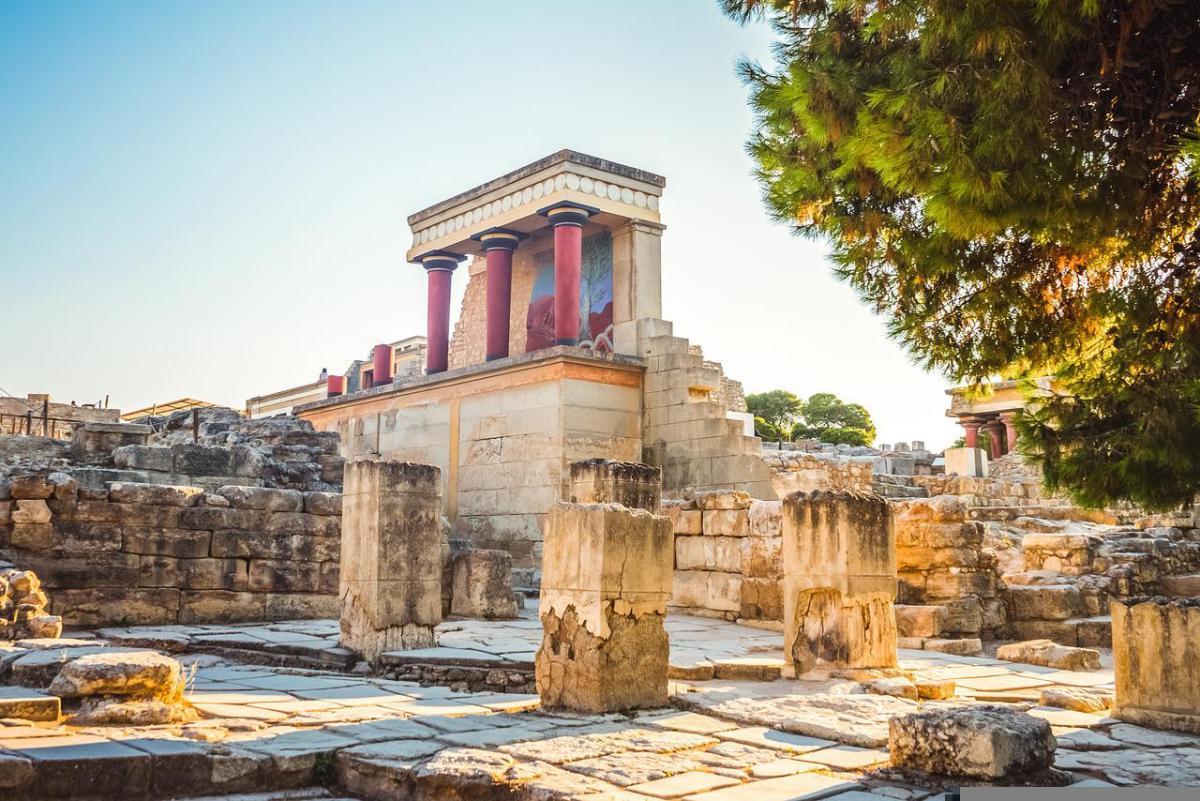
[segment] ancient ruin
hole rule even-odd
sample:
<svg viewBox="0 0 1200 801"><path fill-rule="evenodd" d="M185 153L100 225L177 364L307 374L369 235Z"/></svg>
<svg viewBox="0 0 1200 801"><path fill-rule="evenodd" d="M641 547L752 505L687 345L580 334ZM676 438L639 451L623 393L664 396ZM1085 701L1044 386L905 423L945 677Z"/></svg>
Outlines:
<svg viewBox="0 0 1200 801"><path fill-rule="evenodd" d="M1200 530L1192 508L1155 516L1135 508L1083 509L1050 492L1015 450L1013 386L980 400L952 390L950 414L964 421L965 445L937 451L916 440L872 447L804 441L768 444L753 435L740 384L662 318L660 203L667 181L649 172L565 149L412 214L410 260L428 275L427 335L378 344L340 374L252 398L244 413L211 406L123 419L117 410L94 408L56 427L0 418L0 794L7 798L159 799L286 792L294 798L684 798L694 801L788 798L918 801L966 784L1200 785L1194 672L1200 568ZM464 303L451 330L450 281L466 273Z"/></svg>

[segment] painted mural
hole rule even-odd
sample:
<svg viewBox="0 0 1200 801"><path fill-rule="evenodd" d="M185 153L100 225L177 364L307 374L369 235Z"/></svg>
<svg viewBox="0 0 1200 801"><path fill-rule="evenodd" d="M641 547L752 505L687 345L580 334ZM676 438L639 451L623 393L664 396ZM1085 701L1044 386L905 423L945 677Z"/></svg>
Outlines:
<svg viewBox="0 0 1200 801"><path fill-rule="evenodd" d="M613 322L613 258L611 233L605 231L583 238L580 289L580 347L600 352L612 352ZM552 253L548 253L537 262L537 274L531 294L527 317L527 352L552 346L554 339L555 318L554 307L554 274Z"/></svg>

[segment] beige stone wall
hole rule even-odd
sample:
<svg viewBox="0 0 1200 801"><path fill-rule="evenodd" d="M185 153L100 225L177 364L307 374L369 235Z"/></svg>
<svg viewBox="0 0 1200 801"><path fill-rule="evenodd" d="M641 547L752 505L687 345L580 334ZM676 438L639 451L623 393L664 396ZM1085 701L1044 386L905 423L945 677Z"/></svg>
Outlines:
<svg viewBox="0 0 1200 801"><path fill-rule="evenodd" d="M352 459L377 453L388 459L435 465L442 469L445 509L457 537L467 540L475 547L507 550L526 575L540 568L543 519L550 508L567 497L570 463L596 457L639 462L641 455L641 369L590 360L566 361L553 350L530 356L513 366L365 400L359 404L335 406L310 417L319 429L339 431L345 456Z"/></svg>
<svg viewBox="0 0 1200 801"><path fill-rule="evenodd" d="M782 498L796 491L809 492L820 490L839 490L865 492L872 491L874 457L846 457L829 454L795 451L773 450L769 447L763 447L763 457L771 472L771 481L777 497Z"/></svg>
<svg viewBox="0 0 1200 801"><path fill-rule="evenodd" d="M49 496L35 489L47 483L39 478L14 478L10 490L14 500L0 502L0 554L37 572L51 597L51 611L71 626L235 622L336 616L340 539L340 494L230 486L208 493L197 487L112 483L100 490L81 488L62 473Z"/></svg>
<svg viewBox="0 0 1200 801"><path fill-rule="evenodd" d="M689 499L663 501L663 513L672 520L675 537L675 570L671 605L691 613L733 620L782 621L781 503L777 501L753 500L743 492L698 493Z"/></svg>
<svg viewBox="0 0 1200 801"><path fill-rule="evenodd" d="M1114 672L1116 685L1114 716L1136 724L1200 734L1200 684L1196 679L1196 665L1200 658L1200 598L1177 599L1154 598L1125 601L1113 601L1111 605Z"/></svg>

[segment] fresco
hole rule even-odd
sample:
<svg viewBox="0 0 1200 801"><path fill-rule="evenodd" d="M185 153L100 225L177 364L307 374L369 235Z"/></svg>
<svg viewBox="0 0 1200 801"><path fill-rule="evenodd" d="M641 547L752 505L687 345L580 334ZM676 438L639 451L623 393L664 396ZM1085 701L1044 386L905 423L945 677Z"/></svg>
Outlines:
<svg viewBox="0 0 1200 801"><path fill-rule="evenodd" d="M611 233L605 231L583 238L580 289L580 347L600 352L612 352L613 322L613 262ZM551 347L554 340L554 273L552 253L547 253L536 263L537 272L528 307L526 352Z"/></svg>

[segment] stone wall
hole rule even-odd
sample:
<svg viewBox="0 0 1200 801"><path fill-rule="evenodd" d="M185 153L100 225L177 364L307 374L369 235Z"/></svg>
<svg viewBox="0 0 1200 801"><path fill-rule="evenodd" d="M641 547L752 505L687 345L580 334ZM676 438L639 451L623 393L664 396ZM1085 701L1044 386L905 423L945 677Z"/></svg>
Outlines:
<svg viewBox="0 0 1200 801"><path fill-rule="evenodd" d="M968 520L968 509L961 499L949 496L939 497L893 501L899 587L897 611L901 637L936 637L943 635L974 637L993 637L1004 628L1007 614L1005 605L999 596L995 555L984 547L984 525ZM906 629L904 617L908 606L941 608L935 630Z"/></svg>
<svg viewBox="0 0 1200 801"><path fill-rule="evenodd" d="M817 490L832 490L866 492L872 491L874 456L854 457L798 451L764 449L762 455L771 472L771 482L777 497L783 498L794 492L811 492Z"/></svg>
<svg viewBox="0 0 1200 801"><path fill-rule="evenodd" d="M662 513L672 519L675 536L675 568L671 606L690 613L730 620L773 621L781 625L783 614L781 587L782 573L781 502L752 500L747 493L715 491L695 494L688 499L664 501Z"/></svg>
<svg viewBox="0 0 1200 801"><path fill-rule="evenodd" d="M67 626L228 622L336 616L340 533L341 495L334 493L228 486L207 493L203 488L114 482L101 489L83 487L63 472L15 476L0 487L0 555L37 572L49 594L52 613L63 617Z"/></svg>
<svg viewBox="0 0 1200 801"><path fill-rule="evenodd" d="M43 396L31 394L28 398L0 397L0 435L17 435L26 433L27 415L33 413L29 434L57 439L69 439L74 426L72 422L118 422L121 410L97 408L92 406L79 406L68 403L49 402L44 405ZM43 424L42 416L44 407L49 419L47 426Z"/></svg>

